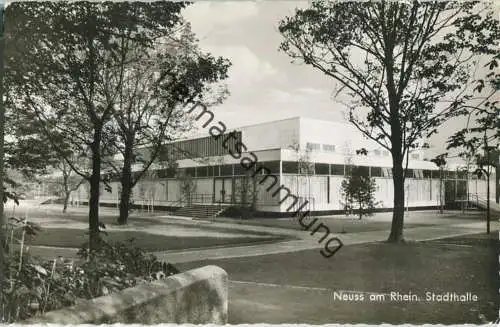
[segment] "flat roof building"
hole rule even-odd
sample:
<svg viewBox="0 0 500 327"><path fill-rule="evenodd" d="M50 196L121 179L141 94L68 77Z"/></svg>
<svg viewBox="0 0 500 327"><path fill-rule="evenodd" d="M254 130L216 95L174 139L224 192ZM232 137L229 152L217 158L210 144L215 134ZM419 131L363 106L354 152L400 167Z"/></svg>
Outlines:
<svg viewBox="0 0 500 327"><path fill-rule="evenodd" d="M134 202L166 206L184 206L188 203L238 205L247 198L249 175L256 175L258 180L255 186L255 209L263 213L289 213L307 200L310 211L330 213L342 210L340 185L345 176L346 166L352 165L365 167L366 173L375 179L377 184L376 198L383 208L391 208L393 203L392 159L390 152L374 141L366 138L352 124L297 117L252 125L227 130L221 135L208 126L204 135L174 142L167 145L151 173L137 184L133 193ZM406 175L406 205L410 207L427 207L440 205L439 171L435 164L424 160L424 150L418 150L410 153ZM476 179L467 181L465 172L447 171L443 194L447 202L466 198L468 193L485 194L486 186L485 181ZM112 185L112 193L102 192L101 202L116 202L119 198L119 184L116 180ZM187 178L193 186L188 195L183 188ZM367 155L356 155L356 150L362 148L367 149ZM78 197L86 197L80 191Z"/></svg>

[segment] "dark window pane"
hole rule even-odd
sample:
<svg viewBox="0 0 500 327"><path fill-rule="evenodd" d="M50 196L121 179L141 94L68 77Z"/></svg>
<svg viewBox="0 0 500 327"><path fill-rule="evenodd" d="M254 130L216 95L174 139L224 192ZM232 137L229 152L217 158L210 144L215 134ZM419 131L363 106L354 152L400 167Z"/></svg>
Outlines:
<svg viewBox="0 0 500 327"><path fill-rule="evenodd" d="M166 177L166 173L167 169L160 169L156 171L157 177L160 178L164 178Z"/></svg>
<svg viewBox="0 0 500 327"><path fill-rule="evenodd" d="M246 168L241 166L241 164L235 164L234 167L234 175L243 175L247 174L247 170ZM250 171L252 170L250 169L249 169Z"/></svg>
<svg viewBox="0 0 500 327"><path fill-rule="evenodd" d="M407 169L406 172L405 176L407 177L405 178L414 178L414 174L413 169Z"/></svg>
<svg viewBox="0 0 500 327"><path fill-rule="evenodd" d="M359 176L369 176L369 167L365 166L359 166L354 168L353 173Z"/></svg>
<svg viewBox="0 0 500 327"><path fill-rule="evenodd" d="M297 174L298 172L298 162L290 161L284 161L282 164L283 173Z"/></svg>
<svg viewBox="0 0 500 327"><path fill-rule="evenodd" d="M340 165L332 164L331 167L331 174L334 175L339 175L343 176L344 174L344 165Z"/></svg>
<svg viewBox="0 0 500 327"><path fill-rule="evenodd" d="M374 177L381 177L382 175L382 168L380 167L371 167L371 176Z"/></svg>
<svg viewBox="0 0 500 327"><path fill-rule="evenodd" d="M329 164L320 163L316 163L315 166L315 173L318 175L328 175L329 173Z"/></svg>
<svg viewBox="0 0 500 327"><path fill-rule="evenodd" d="M462 179L466 179L467 177L467 172L465 170L461 170L457 172L457 178Z"/></svg>
<svg viewBox="0 0 500 327"><path fill-rule="evenodd" d="M257 169L262 168L258 174L267 174L269 169L269 171L270 173L275 174L279 174L280 170L280 161L269 161L265 162L257 163ZM266 169L263 168L265 167Z"/></svg>
<svg viewBox="0 0 500 327"><path fill-rule="evenodd" d="M191 168L185 168L185 172L186 176L196 177L195 172L195 168L193 167L189 167Z"/></svg>
<svg viewBox="0 0 500 327"><path fill-rule="evenodd" d="M431 178L431 176L432 174L430 170L423 170L423 177L426 178Z"/></svg>
<svg viewBox="0 0 500 327"><path fill-rule="evenodd" d="M440 172L437 170L432 170L431 173L431 178L434 179L439 179L440 177Z"/></svg>
<svg viewBox="0 0 500 327"><path fill-rule="evenodd" d="M457 175L456 171L446 171L446 178L449 178L454 179L458 176Z"/></svg>
<svg viewBox="0 0 500 327"><path fill-rule="evenodd" d="M203 167L197 167L196 170L197 177L207 177L208 175L208 168L211 168L210 167L205 167L207 166Z"/></svg>
<svg viewBox="0 0 500 327"><path fill-rule="evenodd" d="M232 176L233 174L233 165L222 165L221 168L221 176Z"/></svg>
<svg viewBox="0 0 500 327"><path fill-rule="evenodd" d="M166 173L165 177L168 178L174 178L176 174L176 169L174 168L168 168L166 169Z"/></svg>

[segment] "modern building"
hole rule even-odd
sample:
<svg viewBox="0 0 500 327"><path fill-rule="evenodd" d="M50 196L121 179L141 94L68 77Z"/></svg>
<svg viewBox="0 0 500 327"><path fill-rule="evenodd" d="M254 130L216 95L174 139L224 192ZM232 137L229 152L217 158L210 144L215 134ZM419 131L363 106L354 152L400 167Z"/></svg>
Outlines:
<svg viewBox="0 0 500 327"><path fill-rule="evenodd" d="M378 188L376 194L377 201L381 201L381 208L391 208L393 203L393 183L391 173L392 161L390 153L375 142L365 137L351 124L298 117L247 126L227 131L218 137L208 134L170 143L167 147L169 158L161 157L152 171L135 186L133 194L134 204L168 207L178 207L193 203L236 205L242 201L242 194L248 190L248 175L259 175L258 181L255 185L255 208L262 213L282 215L292 212L307 200L307 209L320 213L334 213L342 209L341 183L345 177L346 167L353 165L364 167L367 174L375 178ZM467 192L482 197L486 197L486 180L470 177L467 183L466 174L455 167L446 169L443 173L444 181L440 188L440 171L433 162L424 160L424 150L410 152L406 177L406 207L437 207L440 203L440 189L447 203L467 198ZM101 191L101 203L114 204L119 200L119 183L115 181L111 183L112 192ZM74 196L81 201L86 201L88 191L82 186ZM367 155L356 155L356 150L362 148L367 149ZM495 180L493 176L491 191L495 190ZM187 194L185 190L187 178L189 182ZM175 167L165 162L176 162ZM209 131L210 125L204 130Z"/></svg>

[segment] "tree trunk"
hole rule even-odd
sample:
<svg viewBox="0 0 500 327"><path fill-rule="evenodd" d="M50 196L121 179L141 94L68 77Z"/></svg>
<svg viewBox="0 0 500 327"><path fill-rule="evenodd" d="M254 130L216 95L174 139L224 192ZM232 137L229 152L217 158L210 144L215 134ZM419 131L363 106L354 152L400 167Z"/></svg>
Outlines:
<svg viewBox="0 0 500 327"><path fill-rule="evenodd" d="M404 184L404 179L403 162L402 157L398 158L393 155L393 174L394 196L393 201L394 205L392 222L390 235L387 242L394 242L392 243L400 242L404 242L403 235L404 209L404 199L405 195Z"/></svg>
<svg viewBox="0 0 500 327"><path fill-rule="evenodd" d="M62 212L65 213L67 212L68 203L70 195L69 187L68 186L69 180L69 176L67 176L63 171L63 177L64 199L63 208Z"/></svg>
<svg viewBox="0 0 500 327"><path fill-rule="evenodd" d="M130 206L130 200L132 188L131 177L131 171L130 166L126 170L124 165L124 169L122 172L121 185L122 189L120 197L118 224L123 225L127 223Z"/></svg>
<svg viewBox="0 0 500 327"><path fill-rule="evenodd" d="M95 127L93 144L91 145L92 157L92 174L90 180L90 188L89 211L89 249L97 249L100 243L99 224L99 209L100 185L101 175L100 177L101 163L100 147L101 139L101 130Z"/></svg>
<svg viewBox="0 0 500 327"><path fill-rule="evenodd" d="M443 173L443 169L444 168L440 167L440 183L439 192L440 210L440 214L443 214L444 208L443 189L443 178L444 180Z"/></svg>
<svg viewBox="0 0 500 327"><path fill-rule="evenodd" d="M63 206L63 211L61 212L66 213L67 211L67 209L70 196L70 192L67 192L66 190L65 195Z"/></svg>
<svg viewBox="0 0 500 327"><path fill-rule="evenodd" d="M495 154L496 164L495 172L496 176L496 185L495 189L496 197L496 203L499 204L500 204L500 153L498 150Z"/></svg>
<svg viewBox="0 0 500 327"><path fill-rule="evenodd" d="M491 219L490 204L490 166L487 166L487 234L490 234L490 223Z"/></svg>
<svg viewBox="0 0 500 327"><path fill-rule="evenodd" d="M4 259L4 204L3 200L4 196L3 188L4 174L4 137L5 115L5 108L3 100L4 90L4 83L0 83L0 288L3 292L3 284L5 280ZM4 25L3 18L4 2L0 6L0 52L3 53L4 48L3 25ZM5 61L1 60L0 65L0 81L3 80L4 70L4 62ZM4 322L1 317L0 322Z"/></svg>
<svg viewBox="0 0 500 327"><path fill-rule="evenodd" d="M121 178L121 192L119 210L118 224L123 225L127 223L129 212L130 203L130 199L132 192L133 185L132 180L132 168L131 170L132 162L132 157L133 155L132 150L132 146L133 142L128 141L125 146L124 156L123 167Z"/></svg>

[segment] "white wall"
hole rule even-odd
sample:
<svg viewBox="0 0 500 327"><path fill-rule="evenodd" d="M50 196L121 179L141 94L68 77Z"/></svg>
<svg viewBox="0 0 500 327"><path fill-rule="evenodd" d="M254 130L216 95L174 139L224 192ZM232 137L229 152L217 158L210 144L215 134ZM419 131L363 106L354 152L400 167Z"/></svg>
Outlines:
<svg viewBox="0 0 500 327"><path fill-rule="evenodd" d="M294 140L299 141L299 118L294 118L255 125L248 126L237 129L242 131L242 141L247 146L249 151L279 148L287 148L292 145Z"/></svg>

